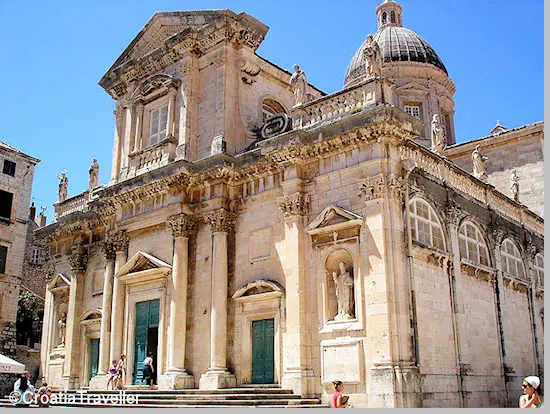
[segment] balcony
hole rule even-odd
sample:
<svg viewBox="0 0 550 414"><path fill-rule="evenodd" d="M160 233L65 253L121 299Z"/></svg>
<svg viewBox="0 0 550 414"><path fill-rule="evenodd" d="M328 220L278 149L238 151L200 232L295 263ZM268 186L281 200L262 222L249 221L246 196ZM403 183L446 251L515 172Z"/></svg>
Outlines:
<svg viewBox="0 0 550 414"><path fill-rule="evenodd" d="M172 136L169 136L160 142L154 145L135 152L129 155L128 160L128 167L125 174L121 171L121 179L128 179L163 166L167 164L175 159L177 143L177 139Z"/></svg>
<svg viewBox="0 0 550 414"><path fill-rule="evenodd" d="M360 112L367 107L387 103L393 103L393 96L390 84L386 81L377 79L370 79L365 82L355 86L318 99L295 108L292 110L293 125L295 129L304 129L338 120L349 114Z"/></svg>

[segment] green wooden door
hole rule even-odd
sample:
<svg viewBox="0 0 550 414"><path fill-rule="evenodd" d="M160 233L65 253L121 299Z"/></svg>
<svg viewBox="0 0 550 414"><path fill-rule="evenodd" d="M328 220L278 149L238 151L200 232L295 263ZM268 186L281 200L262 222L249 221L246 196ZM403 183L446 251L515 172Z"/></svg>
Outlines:
<svg viewBox="0 0 550 414"><path fill-rule="evenodd" d="M263 384L270 384L274 383L274 319L268 319L264 320L252 321L252 383Z"/></svg>
<svg viewBox="0 0 550 414"><path fill-rule="evenodd" d="M90 340L90 360L89 375L89 379L90 379L97 375L99 358L99 338L95 338Z"/></svg>
<svg viewBox="0 0 550 414"><path fill-rule="evenodd" d="M159 299L136 303L135 345L134 352L134 362L133 383L137 385L142 384L143 372L143 362L149 351L156 355L157 351L156 347L157 343L156 337L154 341L150 337L151 328L158 328L159 314Z"/></svg>

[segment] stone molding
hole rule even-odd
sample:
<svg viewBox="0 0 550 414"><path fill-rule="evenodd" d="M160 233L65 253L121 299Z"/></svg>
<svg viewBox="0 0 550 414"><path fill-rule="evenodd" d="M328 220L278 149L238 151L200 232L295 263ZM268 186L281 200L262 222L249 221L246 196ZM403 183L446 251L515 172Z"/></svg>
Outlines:
<svg viewBox="0 0 550 414"><path fill-rule="evenodd" d="M88 260L88 253L86 248L82 244L78 244L72 247L72 253L68 257L69 266L73 272L78 273L83 273L86 271Z"/></svg>
<svg viewBox="0 0 550 414"><path fill-rule="evenodd" d="M228 233L232 231L234 227L236 221L237 215L224 209L218 209L206 215L205 218L206 222L210 225L211 230L213 233L220 232Z"/></svg>
<svg viewBox="0 0 550 414"><path fill-rule="evenodd" d="M504 286L520 293L527 293L529 289L529 286L527 281L517 279L504 274L503 277Z"/></svg>
<svg viewBox="0 0 550 414"><path fill-rule="evenodd" d="M464 274L477 280L487 281L492 286L494 285L495 277L495 273L490 269L483 268L475 264L469 262L461 261L461 272Z"/></svg>
<svg viewBox="0 0 550 414"><path fill-rule="evenodd" d="M382 174L380 174L366 178L362 184L360 189L359 196L364 196L366 202L384 197L400 197L405 194L406 184L404 178L395 174L386 175Z"/></svg>
<svg viewBox="0 0 550 414"><path fill-rule="evenodd" d="M478 201L481 205L486 206L499 214L515 222L540 235L544 234L544 224L543 220L524 206L515 202L497 190L491 185L479 180L462 170L451 161L439 156L411 141L406 141L399 148L401 159L413 161L418 168L426 172L436 179L468 197Z"/></svg>
<svg viewBox="0 0 550 414"><path fill-rule="evenodd" d="M299 216L307 216L309 212L310 208L310 198L308 194L298 192L293 194L284 196L277 199L277 203L281 212L284 217Z"/></svg>
<svg viewBox="0 0 550 414"><path fill-rule="evenodd" d="M197 219L193 216L182 213L182 214L175 215L168 218L167 223L171 230L174 238L183 237L187 238L191 238L195 234L197 230Z"/></svg>

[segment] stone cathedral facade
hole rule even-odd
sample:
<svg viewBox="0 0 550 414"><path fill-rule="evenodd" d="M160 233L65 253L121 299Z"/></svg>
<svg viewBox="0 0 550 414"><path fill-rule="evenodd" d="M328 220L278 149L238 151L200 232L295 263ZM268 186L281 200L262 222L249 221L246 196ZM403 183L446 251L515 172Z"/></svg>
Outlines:
<svg viewBox="0 0 550 414"><path fill-rule="evenodd" d="M329 398L333 380L342 380L356 407L462 407L515 405L523 376L543 373L544 223L542 217L542 123L514 129L499 126L486 137L463 144L454 144L454 84L434 49L416 33L402 26L402 6L387 0L375 9L378 32L368 37L351 60L342 90L328 95L308 83L300 67L289 73L255 53L269 28L248 14L225 10L156 13L98 83L116 102L111 180L106 186L97 184L97 165L90 168L90 189L67 199L67 181L61 177L55 222L36 231L51 246L41 354L43 375L57 389L104 388L109 361L127 355L126 386L142 385L142 360L152 353L158 389L228 388L246 384L279 384L305 396Z"/></svg>

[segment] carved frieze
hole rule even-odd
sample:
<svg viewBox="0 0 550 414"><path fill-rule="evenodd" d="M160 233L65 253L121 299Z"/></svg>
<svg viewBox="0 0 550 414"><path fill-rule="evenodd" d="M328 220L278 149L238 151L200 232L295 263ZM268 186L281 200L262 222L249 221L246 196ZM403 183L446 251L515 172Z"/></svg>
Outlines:
<svg viewBox="0 0 550 414"><path fill-rule="evenodd" d="M462 274L466 275L475 279L478 280L486 281L493 285L495 277L495 274L490 269L486 269L473 264L465 262L461 262L461 270Z"/></svg>
<svg viewBox="0 0 550 414"><path fill-rule="evenodd" d="M172 232L174 238L180 237L184 237L188 238L192 237L197 230L197 219L193 216L185 214L180 214L169 217L167 222Z"/></svg>
<svg viewBox="0 0 550 414"><path fill-rule="evenodd" d="M380 198L384 196L399 197L403 195L406 188L405 181L403 177L393 174L388 175L382 174L378 174L378 175L366 178L364 182L361 185L359 196L361 197L365 197L365 201L368 201Z"/></svg>
<svg viewBox="0 0 550 414"><path fill-rule="evenodd" d="M503 279L505 287L524 294L528 292L529 288L529 287L526 281L524 281L511 277L504 275Z"/></svg>
<svg viewBox="0 0 550 414"><path fill-rule="evenodd" d="M310 195L298 192L293 194L284 196L278 199L277 202L280 210L284 217L299 216L307 216L309 212L310 208Z"/></svg>
<svg viewBox="0 0 550 414"><path fill-rule="evenodd" d="M210 226L212 233L223 232L228 233L232 231L234 227L236 221L237 215L224 209L219 209L210 213L205 217L206 221Z"/></svg>

